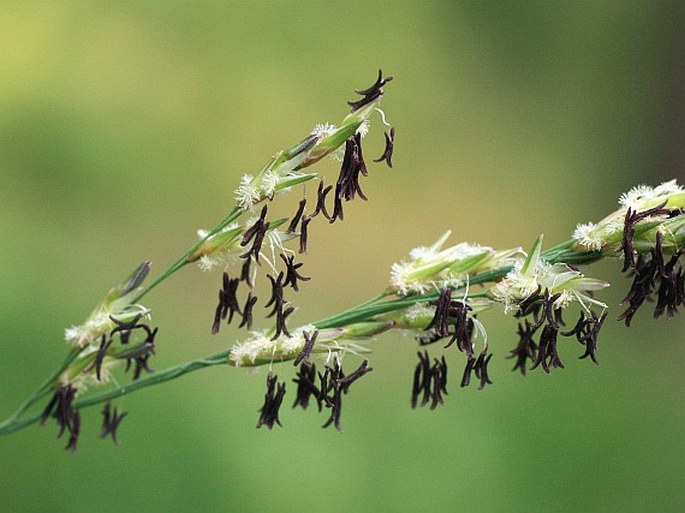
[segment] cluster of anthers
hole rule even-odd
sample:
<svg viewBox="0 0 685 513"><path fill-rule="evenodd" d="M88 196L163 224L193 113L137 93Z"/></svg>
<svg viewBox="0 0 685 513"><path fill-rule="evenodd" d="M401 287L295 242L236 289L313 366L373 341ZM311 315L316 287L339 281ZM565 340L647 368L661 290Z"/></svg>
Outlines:
<svg viewBox="0 0 685 513"><path fill-rule="evenodd" d="M330 412L329 417L321 427L325 428L333 425L338 431L342 432L341 419L343 399L343 395L347 394L352 384L373 369L368 366L368 360L364 360L362 364L353 372L346 375L342 368L342 364L339 359L335 357L333 366L326 365L323 373L317 372L315 364L310 362L307 357L298 358L295 363L301 362L297 377L293 380L297 385L296 397L292 408L299 406L306 411L312 399L316 402L320 413L323 406ZM283 381L276 390L277 376L269 373L267 380L267 392L265 396L264 403L260 410L260 417L257 424L257 428L265 425L271 430L275 424L282 426L279 416L280 407L286 392L286 385ZM316 335L315 331L309 341L313 345ZM307 351L303 350L302 355Z"/></svg>

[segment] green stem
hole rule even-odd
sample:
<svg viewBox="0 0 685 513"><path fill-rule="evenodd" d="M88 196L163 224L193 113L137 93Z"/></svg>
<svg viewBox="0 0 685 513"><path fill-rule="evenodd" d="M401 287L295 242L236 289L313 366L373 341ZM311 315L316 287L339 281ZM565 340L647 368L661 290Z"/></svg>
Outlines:
<svg viewBox="0 0 685 513"><path fill-rule="evenodd" d="M354 322L358 311L363 308L367 307L387 297L391 293L384 291L373 298L328 318L313 323L318 329L325 329L333 327L340 327ZM342 324L338 323L338 319L345 319L349 318L354 319L349 322L345 322Z"/></svg>
<svg viewBox="0 0 685 513"><path fill-rule="evenodd" d="M559 263L574 264L578 265L591 263L607 256L600 251L578 252L572 248L577 243L573 238L546 250L541 253L541 258L551 264Z"/></svg>
<svg viewBox="0 0 685 513"><path fill-rule="evenodd" d="M85 398L74 403L75 408L84 408L98 404L123 396L140 389L174 379L191 372L204 368L216 365L227 364L228 349L218 353L193 360L184 363L155 373L140 379L132 382L127 385L99 394Z"/></svg>
<svg viewBox="0 0 685 513"><path fill-rule="evenodd" d="M183 375L203 368L227 363L228 349L219 353L184 363L147 376L122 387L75 401L74 408L80 409L99 404L149 386L156 385L179 377ZM13 416L0 424L0 435L6 435L24 428L37 422L41 416L39 412L21 419Z"/></svg>
<svg viewBox="0 0 685 513"><path fill-rule="evenodd" d="M157 278L135 297L130 302L135 303L142 299L144 296L188 263L188 258L193 255L198 248L208 239L232 222L236 220L245 211L236 207L221 221L203 238L191 247L187 252L171 265Z"/></svg>
<svg viewBox="0 0 685 513"><path fill-rule="evenodd" d="M75 349L72 349L67 356L67 357L59 367L51 374L49 378L44 381L19 407L7 420L0 424L0 430L6 423L10 423L14 421L38 401L47 395L51 391L53 390L53 384L62 373L74 360L79 355L79 350Z"/></svg>
<svg viewBox="0 0 685 513"><path fill-rule="evenodd" d="M416 295L373 304L363 303L346 311L313 323L311 323L319 329L326 329L338 327L343 327L355 323L373 320L374 317L381 314L399 310L406 308L420 302L426 301L431 299L431 295Z"/></svg>

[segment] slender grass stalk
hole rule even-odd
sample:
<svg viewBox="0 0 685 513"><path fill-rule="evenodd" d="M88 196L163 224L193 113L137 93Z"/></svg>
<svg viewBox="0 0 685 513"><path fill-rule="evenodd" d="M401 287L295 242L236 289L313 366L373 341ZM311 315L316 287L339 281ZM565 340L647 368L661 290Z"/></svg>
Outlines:
<svg viewBox="0 0 685 513"><path fill-rule="evenodd" d="M0 434L5 434L4 427L12 424L27 410L47 395L52 392L52 387L54 382L65 369L72 363L79 353L77 349L72 349L68 354L63 363L31 394L9 418L0 424Z"/></svg>
<svg viewBox="0 0 685 513"><path fill-rule="evenodd" d="M205 242L218 233L224 228L237 219L244 212L236 206L229 214L185 253L176 261L172 264L157 278L131 300L132 303L136 303L139 301L157 286L165 281L175 273L186 265L190 263L189 259Z"/></svg>

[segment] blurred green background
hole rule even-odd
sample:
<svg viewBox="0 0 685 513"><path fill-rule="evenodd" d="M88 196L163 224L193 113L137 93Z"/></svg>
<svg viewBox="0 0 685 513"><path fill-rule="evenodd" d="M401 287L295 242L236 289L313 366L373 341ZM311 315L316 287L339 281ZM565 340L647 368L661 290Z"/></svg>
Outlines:
<svg viewBox="0 0 685 513"><path fill-rule="evenodd" d="M212 226L232 205L232 191L242 173L256 171L276 151L300 140L317 122L340 122L353 89L370 85L379 66L395 77L382 104L397 131L395 167L373 166L362 187L371 200L349 204L343 224L313 226L304 270L315 278L298 292L296 324L324 317L378 293L387 283L390 264L450 228L454 238L501 247L529 244L543 231L548 245L567 239L577 223L597 220L615 208L619 194L634 185L684 177L684 4L680 2L3 2L0 8L0 329L2 343L0 413L5 418L64 356L63 328L81 322L106 290L147 257L159 272L194 241L196 228ZM0 438L0 510L13 512L224 511L676 511L684 502L683 318L656 321L644 310L630 329L615 321L606 325L600 341L600 367L576 359L581 348L569 342L560 349L566 368L548 376L536 371L523 380L504 357L515 344L515 320L496 313L484 316L495 356L490 369L495 384L483 391L451 387L445 408L411 411L409 399L416 347L412 339L386 334L373 343L372 373L351 390L343 412L344 435L320 427L326 416L283 408L284 429L254 429L264 392L265 373L217 367L125 398L119 405L130 412L119 430L120 447L98 439L99 409L85 410L78 454L65 453L53 423ZM212 338L209 332L220 274L186 270L146 298L160 331L156 369L220 350L244 335L231 328ZM614 283L605 298L615 318L629 282L612 262L598 265L592 274ZM365 146L368 156L380 155L383 137L378 129ZM338 170L330 160L317 168L333 180ZM450 352L455 375L463 360ZM291 365L276 372L292 379Z"/></svg>

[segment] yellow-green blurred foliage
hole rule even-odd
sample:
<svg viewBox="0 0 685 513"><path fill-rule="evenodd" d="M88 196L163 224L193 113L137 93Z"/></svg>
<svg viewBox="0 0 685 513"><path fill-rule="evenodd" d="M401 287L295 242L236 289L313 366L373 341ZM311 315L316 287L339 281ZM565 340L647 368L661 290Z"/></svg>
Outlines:
<svg viewBox="0 0 685 513"><path fill-rule="evenodd" d="M363 187L370 201L349 203L343 224L313 223L304 270L315 278L298 293L294 323L306 323L368 298L386 286L390 264L450 228L454 238L501 247L530 244L541 231L548 245L569 238L576 223L596 220L615 208L619 194L634 185L683 177L683 4L679 2L151 2L35 2L4 2L0 9L0 376L0 416L6 416L64 357L63 328L81 322L108 288L126 276L142 259L152 259L158 273L195 240L195 229L212 225L232 206L232 191L242 173L257 171L274 151L301 140L317 122L339 122L354 89L370 85L378 67L395 76L382 103L397 132L393 170L373 165ZM9 512L372 511L675 511L684 504L683 319L653 321L648 311L639 313L632 329L608 321L600 341L600 367L576 359L583 349L569 341L560 348L567 369L520 378L505 357L516 342L514 320L494 313L483 316L495 355L490 369L495 384L481 392L456 387L464 355L448 352L453 375L446 406L435 411L411 411L408 400L417 344L410 339L386 334L373 343L372 372L350 391L343 412L344 435L320 427L326 416L289 409L292 390L281 415L284 429L254 429L264 390L265 370L251 373L226 367L210 369L125 398L119 405L130 412L120 428L121 447L97 439L99 408L85 410L78 454L65 454L53 423L0 438L0 510ZM188 268L145 299L160 328L156 369L220 350L244 335L233 328L209 335L219 276ZM614 284L606 299L615 318L629 282L614 265L601 264L592 273ZM369 157L382 153L380 129L365 144ZM333 180L338 169L330 160L319 167ZM292 379L292 365L275 371Z"/></svg>

